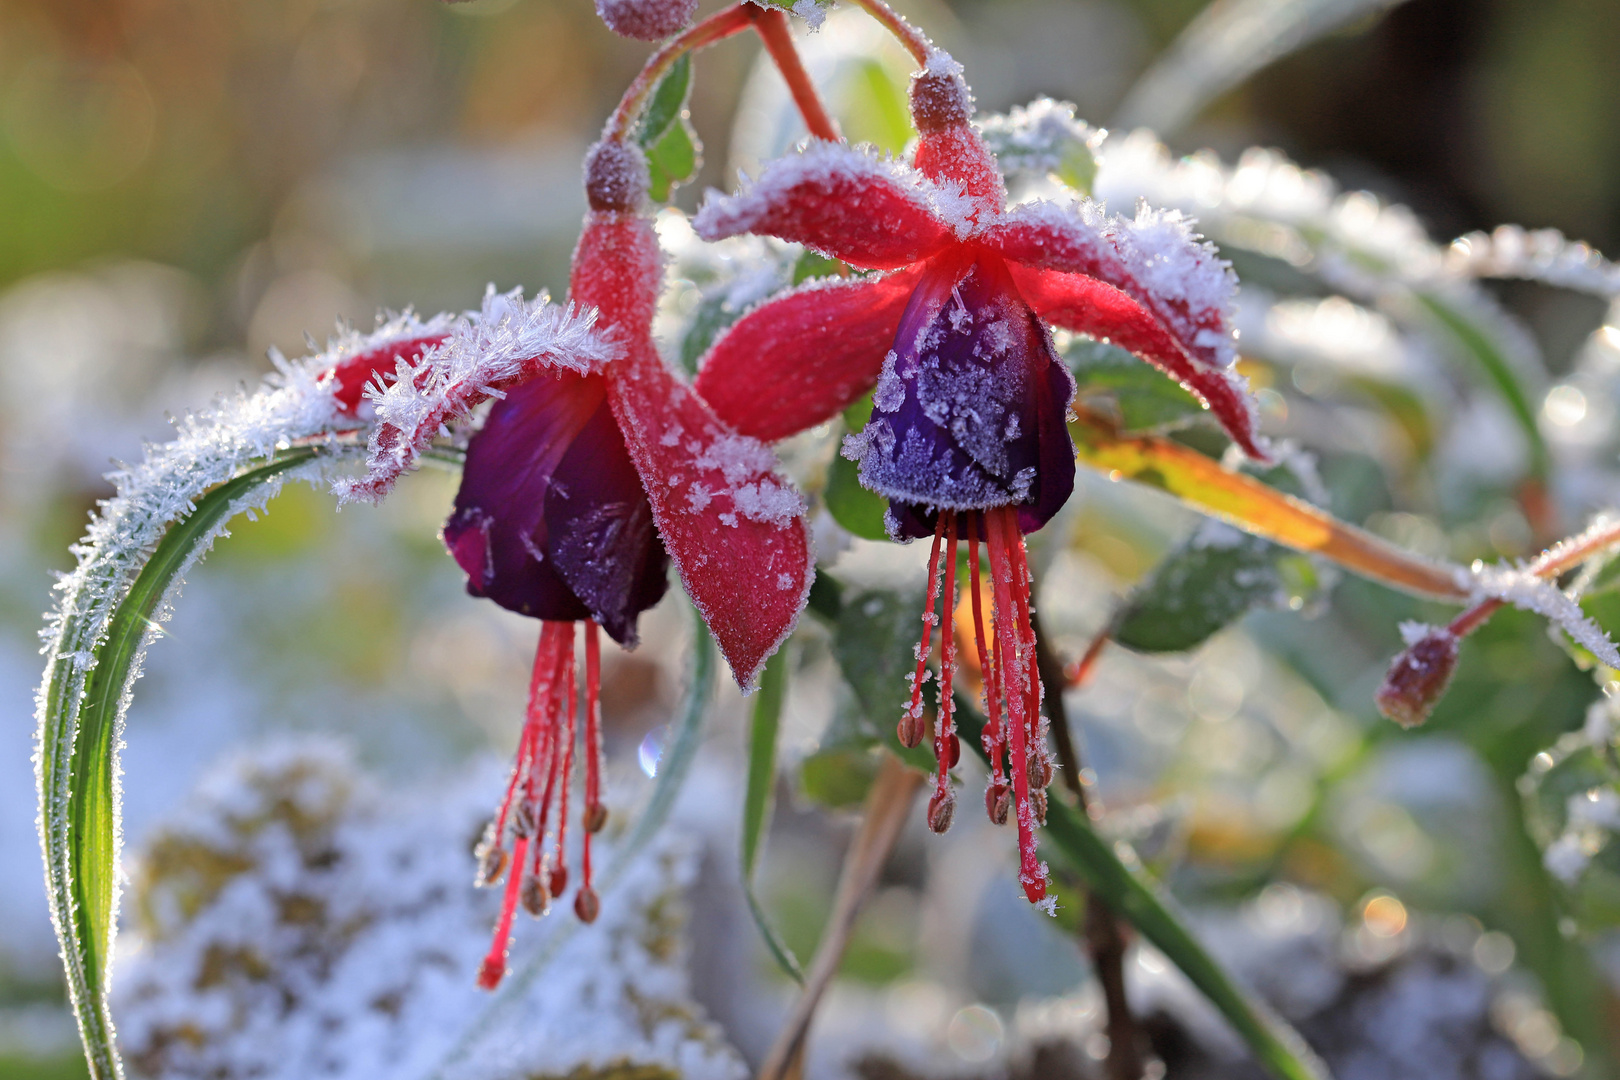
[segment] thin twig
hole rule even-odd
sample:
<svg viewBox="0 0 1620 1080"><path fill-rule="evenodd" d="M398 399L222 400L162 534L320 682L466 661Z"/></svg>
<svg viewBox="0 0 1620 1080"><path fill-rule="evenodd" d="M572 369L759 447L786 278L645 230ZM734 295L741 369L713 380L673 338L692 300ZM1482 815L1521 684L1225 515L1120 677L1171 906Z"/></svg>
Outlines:
<svg viewBox="0 0 1620 1080"><path fill-rule="evenodd" d="M779 8L762 8L746 3L753 16L756 31L787 85L810 134L817 138L831 142L841 141L841 136L836 123L827 112L803 64L790 33L786 17Z"/></svg>
<svg viewBox="0 0 1620 1080"><path fill-rule="evenodd" d="M1125 987L1124 960L1128 942L1116 916L1095 892L1088 891L1083 937L1094 970L1103 991L1106 1011L1105 1028L1110 1042L1105 1066L1109 1080L1141 1080L1144 1072L1143 1038L1131 1013ZM1083 765L1070 728L1063 693L1069 681L1041 626L1038 614L1032 604L1029 617L1035 641L1037 669L1044 689L1047 714L1064 785L1073 795L1081 811L1090 817L1091 807L1082 770ZM1093 662L1107 636L1099 635L1086 657Z"/></svg>
<svg viewBox="0 0 1620 1080"><path fill-rule="evenodd" d="M802 1075L802 1061L807 1035L820 1000L838 968L860 912L894 846L925 776L886 753L880 771L867 798L861 824L846 854L830 917L806 976L804 988L759 1071L756 1080L795 1080Z"/></svg>

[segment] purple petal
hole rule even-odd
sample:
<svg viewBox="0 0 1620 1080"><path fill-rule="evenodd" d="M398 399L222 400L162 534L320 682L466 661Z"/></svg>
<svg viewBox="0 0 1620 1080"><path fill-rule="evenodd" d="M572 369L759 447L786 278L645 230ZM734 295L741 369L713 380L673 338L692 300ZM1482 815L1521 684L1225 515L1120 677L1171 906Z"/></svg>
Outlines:
<svg viewBox="0 0 1620 1080"><path fill-rule="evenodd" d="M470 443L455 507L443 531L444 542L468 577L467 590L521 614L548 620L596 619L616 641L632 643L636 615L658 600L667 584L666 557L651 524L651 512L608 406L604 378L563 373L536 378L509 391Z"/></svg>
<svg viewBox="0 0 1620 1080"><path fill-rule="evenodd" d="M932 534L931 518L938 509L968 510L1017 505L1024 532L1041 527L1072 493L1075 464L1065 416L1074 388L1071 376L1052 351L1047 332L1015 286L1003 260L989 253L937 259L914 290L875 392L872 420L849 447L859 458L862 484L891 499L891 524L898 538Z"/></svg>

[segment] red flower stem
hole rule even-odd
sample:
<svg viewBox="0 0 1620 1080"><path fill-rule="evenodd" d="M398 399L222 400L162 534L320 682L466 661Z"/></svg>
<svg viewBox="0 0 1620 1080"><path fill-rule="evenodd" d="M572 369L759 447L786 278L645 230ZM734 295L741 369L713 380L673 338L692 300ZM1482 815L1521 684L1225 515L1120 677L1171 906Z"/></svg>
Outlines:
<svg viewBox="0 0 1620 1080"><path fill-rule="evenodd" d="M1094 671L1098 660L1112 635L1113 627L1109 625L1095 635L1082 656L1073 664L1064 669L1065 680L1069 688L1079 688L1087 682Z"/></svg>
<svg viewBox="0 0 1620 1080"><path fill-rule="evenodd" d="M749 3L741 3L715 14L699 22L655 52L625 92L604 130L604 138L622 142L629 136L632 126L637 122L661 79L682 55L700 49L748 28L756 21Z"/></svg>
<svg viewBox="0 0 1620 1080"><path fill-rule="evenodd" d="M837 142L842 139L837 125L827 112L803 64L789 31L785 14L778 8L762 8L745 3L754 18L754 26L766 49L785 81L810 134L825 141Z"/></svg>
<svg viewBox="0 0 1620 1080"><path fill-rule="evenodd" d="M1595 526L1550 546L1527 565L1527 572L1544 579L1555 578L1607 549L1620 544L1620 518ZM1448 623L1447 630L1459 639L1467 636L1484 625L1496 611L1506 604L1502 599L1490 598L1466 610Z"/></svg>
<svg viewBox="0 0 1620 1080"><path fill-rule="evenodd" d="M883 0L854 0L858 5L864 9L898 39L909 51L920 66L926 66L932 47L926 36L895 11Z"/></svg>
<svg viewBox="0 0 1620 1080"><path fill-rule="evenodd" d="M936 793L943 795L949 788L948 770L952 766L950 745L954 735L954 716L952 690L955 661L955 636L952 621L955 605L955 575L958 542L957 515L953 512L941 511L941 519L948 518L942 611L940 681L940 704L936 721L935 748L937 766Z"/></svg>

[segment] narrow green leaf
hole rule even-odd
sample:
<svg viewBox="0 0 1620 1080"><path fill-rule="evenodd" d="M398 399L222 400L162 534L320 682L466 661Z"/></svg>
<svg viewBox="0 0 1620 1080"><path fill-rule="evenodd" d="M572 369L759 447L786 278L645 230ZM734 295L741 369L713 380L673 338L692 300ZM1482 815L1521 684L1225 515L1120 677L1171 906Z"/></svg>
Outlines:
<svg viewBox="0 0 1620 1080"><path fill-rule="evenodd" d="M655 145L680 118L686 107L692 80L692 69L690 53L679 57L660 81L643 115L637 134L637 140L644 149Z"/></svg>
<svg viewBox="0 0 1620 1080"><path fill-rule="evenodd" d="M871 540L888 540L884 521L887 508L887 500L861 485L858 473L858 464L837 454L829 467L827 483L823 493L823 502L835 521L854 536ZM844 410L843 418L847 429L854 432L862 430L869 420L872 409L872 396L868 394Z"/></svg>
<svg viewBox="0 0 1620 1080"><path fill-rule="evenodd" d="M1457 345L1478 364L1508 406L1526 440L1529 451L1531 473L1538 477L1545 477L1550 465L1549 453L1541 434L1534 405L1505 349L1495 338L1491 330L1441 293L1430 290L1415 292L1416 300L1452 338Z"/></svg>
<svg viewBox="0 0 1620 1080"><path fill-rule="evenodd" d="M803 985L804 977L801 965L766 915L754 889L754 875L771 813L776 774L776 749L787 678L786 651L784 647L770 657L761 674L759 686L754 698L750 729L749 760L742 826L741 851L742 883L752 917L761 936L779 967L796 982Z"/></svg>
<svg viewBox="0 0 1620 1080"><path fill-rule="evenodd" d="M93 1077L108 1080L122 1075L106 999L108 966L111 952L118 847L117 752L142 653L154 631L163 604L185 570L196 562L224 522L248 504L259 489L278 483L288 471L313 460L319 451L303 447L283 451L205 493L188 516L172 524L139 569L127 568L134 579L113 612L99 640L83 640L91 631L82 623L90 609L80 596L64 597L60 642L88 646L86 651L59 652L49 668L41 696L39 781L48 888L64 957L70 996ZM87 670L80 692L76 676ZM101 582L116 590L117 580Z"/></svg>
<svg viewBox="0 0 1620 1080"><path fill-rule="evenodd" d="M1121 848L1101 838L1080 813L1060 797L1050 801L1043 836L1058 856L1109 908L1128 920L1149 941L1174 963L1221 1013L1264 1066L1281 1080L1325 1080L1331 1074L1295 1031L1263 1003L1245 992L1204 948L1188 928L1158 884L1138 867L1128 867L1121 857ZM984 757L981 737L983 721L972 702L959 693L956 697L959 734L963 744Z"/></svg>

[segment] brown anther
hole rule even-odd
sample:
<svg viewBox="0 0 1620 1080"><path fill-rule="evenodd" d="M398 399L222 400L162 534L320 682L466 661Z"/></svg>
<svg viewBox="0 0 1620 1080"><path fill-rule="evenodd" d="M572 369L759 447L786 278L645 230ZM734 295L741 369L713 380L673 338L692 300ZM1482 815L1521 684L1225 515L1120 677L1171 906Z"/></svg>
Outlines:
<svg viewBox="0 0 1620 1080"><path fill-rule="evenodd" d="M513 827L516 837L534 838L538 829L537 808L532 802L525 800L518 803L513 814Z"/></svg>
<svg viewBox="0 0 1620 1080"><path fill-rule="evenodd" d="M601 802L588 804L585 808L582 820L582 827L587 834L595 834L601 831L607 821L608 815L607 809ZM554 890L555 893L561 890Z"/></svg>
<svg viewBox="0 0 1620 1080"><path fill-rule="evenodd" d="M545 914L549 906L549 896L539 875L535 874L526 878L521 886L520 898L522 906L533 917L538 918Z"/></svg>
<svg viewBox="0 0 1620 1080"><path fill-rule="evenodd" d="M648 191L649 173L646 159L640 148L615 140L604 140L591 147L585 159L585 188L590 209L597 211L633 212L639 209Z"/></svg>
<svg viewBox="0 0 1620 1080"><path fill-rule="evenodd" d="M913 121L920 134L927 135L952 127L966 125L973 114L971 94L960 74L952 71L929 69L915 76L910 86L910 102Z"/></svg>
<svg viewBox="0 0 1620 1080"><path fill-rule="evenodd" d="M930 829L939 835L949 830L954 818L956 803L954 792L950 788L935 794L930 800L927 812L927 822Z"/></svg>
<svg viewBox="0 0 1620 1080"><path fill-rule="evenodd" d="M561 896L566 889L568 881L568 871L566 866L559 861L551 870L549 875L548 890L551 896Z"/></svg>
<svg viewBox="0 0 1620 1080"><path fill-rule="evenodd" d="M986 810L990 821L999 826L1007 823L1011 799L1011 790L1007 780L995 780L987 787L985 797Z"/></svg>
<svg viewBox="0 0 1620 1080"><path fill-rule="evenodd" d="M1046 826L1048 806L1048 795L1044 789L1030 792L1030 800L1036 823L1041 826Z"/></svg>
<svg viewBox="0 0 1620 1080"><path fill-rule="evenodd" d="M954 768L959 764L961 750L959 737L953 733L946 736L948 768Z"/></svg>
<svg viewBox="0 0 1620 1080"><path fill-rule="evenodd" d="M487 836L485 842L478 849L479 868L475 880L475 886L481 888L492 887L504 877L509 860L509 855L505 849L494 844Z"/></svg>
<svg viewBox="0 0 1620 1080"><path fill-rule="evenodd" d="M925 731L922 717L907 711L897 724L896 732L897 738L901 745L908 749L914 748L921 744Z"/></svg>
<svg viewBox="0 0 1620 1080"><path fill-rule="evenodd" d="M593 923L599 915L600 909L600 902L595 890L587 886L581 888L576 896L574 907L576 915L581 922L588 924Z"/></svg>
<svg viewBox="0 0 1620 1080"><path fill-rule="evenodd" d="M1048 756L1043 752L1036 752L1029 757L1027 764L1027 773L1029 782L1032 788L1037 790L1046 788L1052 783L1054 776L1053 766Z"/></svg>

